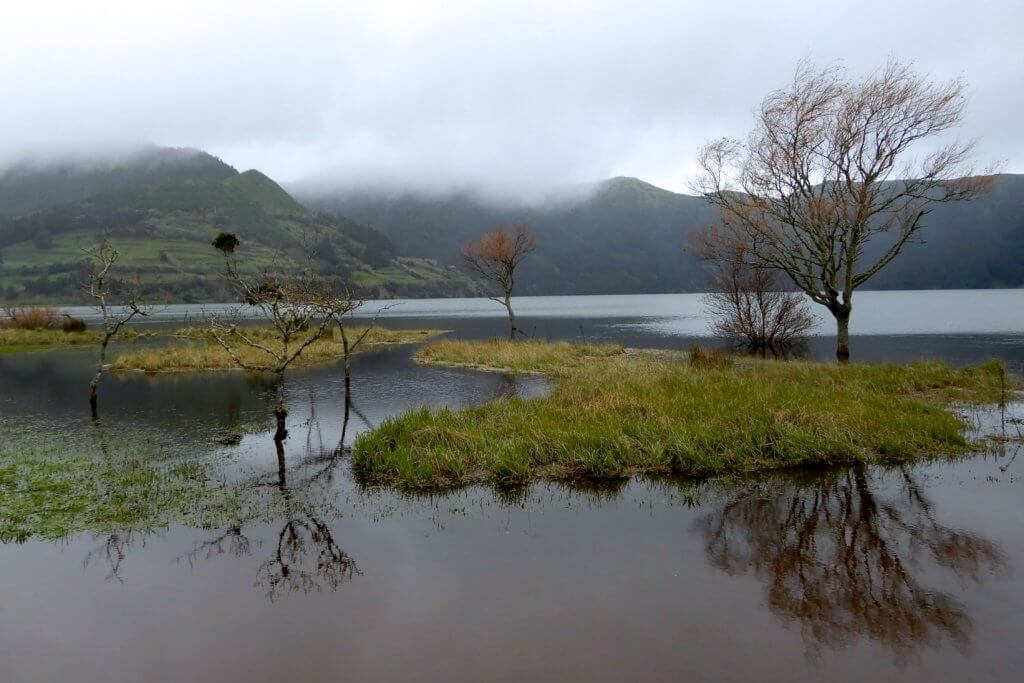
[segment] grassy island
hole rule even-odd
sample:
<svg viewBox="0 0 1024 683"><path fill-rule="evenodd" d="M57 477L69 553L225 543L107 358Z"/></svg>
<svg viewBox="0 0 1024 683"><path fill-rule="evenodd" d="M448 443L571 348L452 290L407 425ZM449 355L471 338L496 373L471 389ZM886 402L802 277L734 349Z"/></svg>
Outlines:
<svg viewBox="0 0 1024 683"><path fill-rule="evenodd" d="M150 373L238 370L239 366L234 361L205 328L188 328L171 335L183 340L160 348L145 348L123 352L109 365L112 371L139 371ZM356 352L382 346L422 342L442 332L437 330L416 329L410 330L393 330L374 326L355 350ZM344 347L340 335L336 329L332 333L312 343L295 362L296 365L307 365L335 360L344 357ZM247 338L274 349L280 345L278 337L269 326L244 328ZM259 365L267 362L268 355L258 349L240 345L237 349L238 356L249 365ZM350 340L358 339L366 328L346 328ZM306 339L300 335L291 341L293 345L301 345Z"/></svg>
<svg viewBox="0 0 1024 683"><path fill-rule="evenodd" d="M417 409L386 421L356 441L353 466L363 482L413 488L458 486L476 482L504 485L524 483L533 478L621 477L636 474L668 474L701 475L869 461L902 460L960 453L972 447L964 435L964 425L948 408L953 403L987 403L999 400L1003 369L997 361L957 370L935 362L876 365L768 361L628 350L613 346L493 341L442 341L427 346L416 355L423 362L552 374L558 383L549 396L531 399L505 399L460 410Z"/></svg>

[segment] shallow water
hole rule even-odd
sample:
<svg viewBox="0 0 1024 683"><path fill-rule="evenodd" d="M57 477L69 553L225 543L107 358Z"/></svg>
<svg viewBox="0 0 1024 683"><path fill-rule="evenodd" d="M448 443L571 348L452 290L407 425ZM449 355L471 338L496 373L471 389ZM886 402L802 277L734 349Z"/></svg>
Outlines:
<svg viewBox="0 0 1024 683"><path fill-rule="evenodd" d="M544 482L512 493L479 488L421 497L359 487L337 450L343 426L341 374L335 364L295 370L289 382L289 435L282 468L269 433L271 400L266 388L238 373L162 377L108 376L101 390L101 423L89 423L84 397L92 356L87 348L0 357L0 439L46 431L76 450L112 443L154 447L167 456L208 458L228 479L254 482L275 506L273 517L210 530L176 526L150 534L77 535L58 541L0 545L0 681L551 680L889 680L1019 680L1024 660L1016 639L1024 624L1024 523L1019 446L1010 443L989 454L904 468L867 468L773 476L752 481L630 481L574 488ZM357 356L352 413L344 442L385 418L418 405L458 407L509 395L538 395L547 389L546 379L416 366L407 347ZM569 317L565 302L539 302L522 316L553 337L612 339L635 346L686 346L693 335L684 318L649 314L670 304L631 296L620 308L580 305L606 314ZM956 334L866 334L854 339L862 358L903 359L927 355L962 363L994 355L1024 359L1024 328L998 332L980 325ZM468 337L501 334L500 317L459 316L424 305L424 318L392 316L387 325L440 325ZM1007 426L993 413L972 416L987 431ZM243 435L235 447L216 443L225 430Z"/></svg>

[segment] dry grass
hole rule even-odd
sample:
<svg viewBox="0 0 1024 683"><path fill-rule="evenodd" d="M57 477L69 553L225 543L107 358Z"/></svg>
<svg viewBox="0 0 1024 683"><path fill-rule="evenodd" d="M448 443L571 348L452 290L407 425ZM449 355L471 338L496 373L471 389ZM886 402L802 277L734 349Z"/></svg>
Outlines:
<svg viewBox="0 0 1024 683"><path fill-rule="evenodd" d="M12 329L31 330L52 329L60 327L59 312L55 308L37 307L5 307L3 311L6 318L5 327Z"/></svg>
<svg viewBox="0 0 1024 683"><path fill-rule="evenodd" d="M240 369L230 356L211 336L206 328L188 328L174 332L174 336L189 339L190 343L170 345L162 348L132 350L121 353L111 364L110 369L116 371L141 371L149 373L184 372ZM356 351L387 345L417 343L441 333L436 330L392 330L374 326ZM343 356L343 344L336 328L331 335L311 344L296 361L294 365L307 365L335 360ZM266 352L239 343L235 348L238 356L248 365L254 367L272 365L274 361ZM258 327L244 330L247 336L275 350L281 347L270 327ZM347 331L351 342L361 334L364 328L353 328ZM302 343L305 338L301 336L291 342L293 348Z"/></svg>
<svg viewBox="0 0 1024 683"><path fill-rule="evenodd" d="M952 402L991 402L999 399L999 363L957 370L936 362L901 365L843 365L749 360L729 366L664 359L645 354L617 354L561 370L558 386L550 396L530 400L510 399L456 411L419 409L386 421L356 441L353 467L364 482L411 487L457 486L475 482L518 485L533 478L620 477L638 473L702 475L801 466L817 466L864 461L909 459L964 452L972 446L965 440L962 422L945 408ZM498 366L506 361L458 350L479 365ZM423 350L451 364L453 358L437 344Z"/></svg>
<svg viewBox="0 0 1024 683"><path fill-rule="evenodd" d="M90 331L82 332L67 333L59 329L25 329L0 327L0 354L34 350L55 346L80 345L97 343L100 339L99 333Z"/></svg>
<svg viewBox="0 0 1024 683"><path fill-rule="evenodd" d="M587 362L622 355L625 351L621 345L580 344L563 342L515 341L492 339L483 341L442 340L429 344L418 351L415 357L419 362L479 369L531 373L555 373L578 367Z"/></svg>

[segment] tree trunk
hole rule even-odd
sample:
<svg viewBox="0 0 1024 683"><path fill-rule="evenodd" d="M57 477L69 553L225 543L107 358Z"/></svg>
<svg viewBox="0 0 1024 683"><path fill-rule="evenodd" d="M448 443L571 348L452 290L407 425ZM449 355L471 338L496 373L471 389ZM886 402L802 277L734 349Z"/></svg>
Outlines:
<svg viewBox="0 0 1024 683"><path fill-rule="evenodd" d="M279 442L284 440L288 434L286 427L286 418L288 413L285 407L284 394L284 384L283 377L279 377L277 381L277 386L276 390L277 394L274 414L276 421L276 430L274 439Z"/></svg>
<svg viewBox="0 0 1024 683"><path fill-rule="evenodd" d="M511 304L511 298L510 293L506 293L504 301L504 305L506 306L508 312L510 329L510 340L515 340L517 331L515 316Z"/></svg>
<svg viewBox="0 0 1024 683"><path fill-rule="evenodd" d="M105 363L105 356L110 337L106 335L101 343L96 371L90 383L89 403L92 419L98 419L98 388Z"/></svg>
<svg viewBox="0 0 1024 683"><path fill-rule="evenodd" d="M276 451L278 464L278 487L282 492L286 492L287 488L286 467L285 454L282 440L275 440Z"/></svg>
<svg viewBox="0 0 1024 683"><path fill-rule="evenodd" d="M92 419L98 419L98 408L97 389L99 374L98 372L90 384L90 391L89 402Z"/></svg>
<svg viewBox="0 0 1024 683"><path fill-rule="evenodd" d="M840 362L848 362L850 358L849 341L849 324L850 310L844 310L835 313L837 325L837 348L836 352L837 358Z"/></svg>

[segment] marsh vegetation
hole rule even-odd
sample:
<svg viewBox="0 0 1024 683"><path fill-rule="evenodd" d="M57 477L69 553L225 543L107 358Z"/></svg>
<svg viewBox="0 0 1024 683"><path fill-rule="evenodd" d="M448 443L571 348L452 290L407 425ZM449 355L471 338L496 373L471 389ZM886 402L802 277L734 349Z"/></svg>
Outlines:
<svg viewBox="0 0 1024 683"><path fill-rule="evenodd" d="M458 486L480 481L503 485L521 484L534 478L621 477L637 474L703 475L794 467L905 460L963 453L971 448L960 419L949 410L952 403L994 403L999 401L1004 373L999 362L959 369L931 361L905 365L836 365L742 359L734 362L704 355L691 360L665 353L624 352L615 346L599 349L560 344L449 341L423 349L417 357L435 362L521 371L545 371L557 376L557 385L549 396L527 400L509 399L460 410L418 409L388 420L356 440L352 465L364 481L408 487Z"/></svg>

